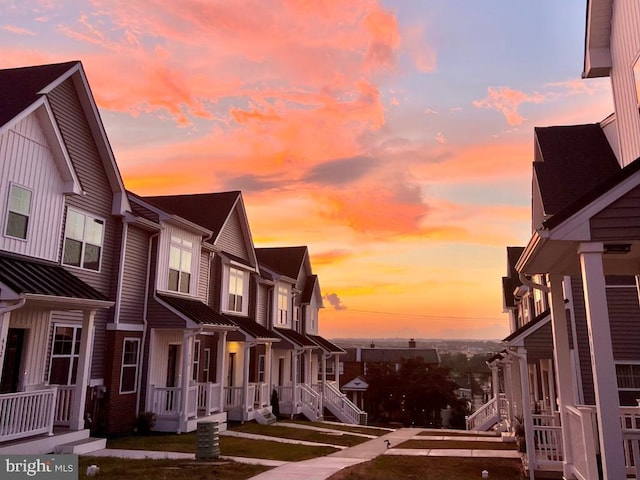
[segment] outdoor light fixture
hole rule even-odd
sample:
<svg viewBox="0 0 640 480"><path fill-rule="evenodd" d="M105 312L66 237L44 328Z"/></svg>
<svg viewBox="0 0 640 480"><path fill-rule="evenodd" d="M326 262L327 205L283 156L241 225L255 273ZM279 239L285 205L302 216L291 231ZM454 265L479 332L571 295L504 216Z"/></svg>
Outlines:
<svg viewBox="0 0 640 480"><path fill-rule="evenodd" d="M631 244L604 244L604 254L625 254L631 252Z"/></svg>

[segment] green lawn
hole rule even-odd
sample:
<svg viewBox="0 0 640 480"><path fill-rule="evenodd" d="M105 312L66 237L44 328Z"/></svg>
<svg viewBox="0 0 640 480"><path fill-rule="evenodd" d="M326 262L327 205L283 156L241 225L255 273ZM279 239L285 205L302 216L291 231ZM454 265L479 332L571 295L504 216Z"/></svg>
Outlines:
<svg viewBox="0 0 640 480"><path fill-rule="evenodd" d="M410 440L394 446L393 448L408 449L462 449L485 450L516 450L516 444L512 442L508 443L504 442L467 441L462 441L452 440L448 441L440 440Z"/></svg>
<svg viewBox="0 0 640 480"><path fill-rule="evenodd" d="M254 440L234 437L220 436L220 445L221 455L257 458L285 461L299 461L326 455L338 450L330 447L315 447L260 440ZM185 434L153 434L141 436L132 435L108 440L107 448L142 450L168 451L191 453L196 453L196 432Z"/></svg>
<svg viewBox="0 0 640 480"><path fill-rule="evenodd" d="M87 466L96 464L100 469L99 473L95 478L102 480L121 480L125 479L154 480L203 480L207 479L242 480L248 479L270 468L265 466L249 465L232 462L206 462L175 460L156 460L146 459L142 460L124 459L109 457L101 457L81 456L79 460L79 473L78 478L90 478L85 476Z"/></svg>
<svg viewBox="0 0 640 480"><path fill-rule="evenodd" d="M347 430L342 434L334 434L310 430L274 425L263 425L248 422L242 425L233 426L231 430L240 432L271 436L281 438L286 438L321 443L351 447L369 440L364 437L349 435Z"/></svg>
<svg viewBox="0 0 640 480"><path fill-rule="evenodd" d="M383 455L371 461L347 468L331 476L330 480L461 480L480 479L482 470L488 470L490 480L524 480L521 461L518 459L429 457L416 457Z"/></svg>

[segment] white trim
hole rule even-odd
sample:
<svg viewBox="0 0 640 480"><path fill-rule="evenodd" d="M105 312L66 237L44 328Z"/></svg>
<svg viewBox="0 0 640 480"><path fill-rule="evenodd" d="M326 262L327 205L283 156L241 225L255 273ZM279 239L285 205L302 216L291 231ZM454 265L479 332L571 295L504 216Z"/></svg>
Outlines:
<svg viewBox="0 0 640 480"><path fill-rule="evenodd" d="M119 323L110 323L105 326L108 331L123 331L136 332L140 332L144 331L144 324Z"/></svg>
<svg viewBox="0 0 640 480"><path fill-rule="evenodd" d="M4 214L4 219L2 227L2 235L6 238L22 242L28 242L31 228L33 209L33 205L35 197L33 188L30 188L16 182L10 180L9 187L7 190L6 207ZM30 196L29 201L29 210L27 216L27 224L24 238L13 236L8 234L7 231L9 220L9 214L12 212L18 215L24 215L21 213L12 211L10 207L12 190L15 187L29 192Z"/></svg>
<svg viewBox="0 0 640 480"><path fill-rule="evenodd" d="M65 228L63 234L63 243L60 262L66 267L99 273L101 273L102 262L104 254L104 243L107 226L107 222L105 218L79 209L75 207L67 206L65 216ZM80 254L80 259L81 265L78 266L70 264L64 262L65 249L67 241L67 230L69 226L68 222L69 212L73 212L84 217L83 238L81 242L82 247ZM96 270L84 267L84 257L85 247L87 243L86 236L86 228L88 219L96 220L102 222L102 233L99 247L100 249L100 254L98 268ZM73 239L71 240L78 241L77 239Z"/></svg>

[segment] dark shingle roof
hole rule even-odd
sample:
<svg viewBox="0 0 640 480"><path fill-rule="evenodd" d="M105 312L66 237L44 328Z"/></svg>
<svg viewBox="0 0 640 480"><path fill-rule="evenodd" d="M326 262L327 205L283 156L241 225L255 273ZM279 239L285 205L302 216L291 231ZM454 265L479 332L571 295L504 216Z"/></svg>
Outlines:
<svg viewBox="0 0 640 480"><path fill-rule="evenodd" d="M64 63L6 69L0 70L0 125L4 125L38 99L40 91L70 69L78 64L78 60Z"/></svg>
<svg viewBox="0 0 640 480"><path fill-rule="evenodd" d="M524 251L524 247L507 247L508 275L507 277L502 277L502 285L505 307L516 307L515 298L513 294L515 289L519 287L522 283L519 279L519 275L515 268L516 263Z"/></svg>
<svg viewBox="0 0 640 480"><path fill-rule="evenodd" d="M306 282L305 287L302 293L300 300L302 304L309 304L312 299L314 291L314 287L318 284L318 276L314 274L308 277Z"/></svg>
<svg viewBox="0 0 640 480"><path fill-rule="evenodd" d="M330 353L345 353L345 350L326 339L320 336L316 335L307 334L306 336L327 352Z"/></svg>
<svg viewBox="0 0 640 480"><path fill-rule="evenodd" d="M59 265L46 263L18 257L0 254L0 282L18 294L31 294L104 301L108 301L107 297L89 285L79 279Z"/></svg>
<svg viewBox="0 0 640 480"><path fill-rule="evenodd" d="M205 325L224 326L236 326L233 322L210 307L198 299L194 299L161 294L157 294L158 299L170 306L197 324Z"/></svg>
<svg viewBox="0 0 640 480"><path fill-rule="evenodd" d="M169 213L177 215L184 218L213 232L213 238L208 242L213 242L222 229L223 226L238 198L242 193L238 191L232 191L230 192L210 193L183 195L155 196L140 197L144 200L164 210Z"/></svg>
<svg viewBox="0 0 640 480"><path fill-rule="evenodd" d="M535 161L532 166L538 182L545 215L554 215L588 194L608 179L620 171L620 166L600 125L596 124L535 128L535 134L543 161Z"/></svg>
<svg viewBox="0 0 640 480"><path fill-rule="evenodd" d="M285 275L293 279L297 279L307 253L307 246L296 246L292 247L255 248L255 252L259 263L282 275Z"/></svg>
<svg viewBox="0 0 640 480"><path fill-rule="evenodd" d="M274 328L274 331L283 338L291 343L295 346L304 347L318 347L318 345L314 342L305 336L293 330L287 329L278 328Z"/></svg>

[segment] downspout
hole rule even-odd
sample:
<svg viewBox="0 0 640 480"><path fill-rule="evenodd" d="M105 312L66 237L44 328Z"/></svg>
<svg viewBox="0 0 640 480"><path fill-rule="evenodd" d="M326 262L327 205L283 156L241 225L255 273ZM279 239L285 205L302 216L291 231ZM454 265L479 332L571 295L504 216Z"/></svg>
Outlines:
<svg viewBox="0 0 640 480"><path fill-rule="evenodd" d="M149 360L143 353L146 345L146 341L148 326L148 319L147 321L150 283L152 246L153 240L160 236L160 231L150 236L149 241L147 259L146 285L144 298L143 313L142 319L143 321L142 348L141 354L143 359L147 359L147 364ZM142 374L138 376L138 383L136 403L136 419L140 412L140 400L141 394ZM141 372L145 372L144 368L141 368ZM149 353L151 350L149 347ZM148 372L147 377L148 379Z"/></svg>

